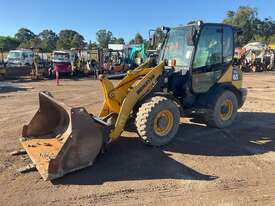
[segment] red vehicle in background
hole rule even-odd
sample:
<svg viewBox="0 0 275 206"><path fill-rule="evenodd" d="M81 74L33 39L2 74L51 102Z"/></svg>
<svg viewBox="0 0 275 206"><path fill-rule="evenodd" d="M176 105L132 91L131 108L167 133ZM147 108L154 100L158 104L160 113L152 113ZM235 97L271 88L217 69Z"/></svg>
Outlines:
<svg viewBox="0 0 275 206"><path fill-rule="evenodd" d="M52 67L50 68L49 75L51 78L56 73L54 72L58 72L60 76L72 76L73 72L72 65L73 59L73 55L71 52L67 51L54 51L52 57Z"/></svg>

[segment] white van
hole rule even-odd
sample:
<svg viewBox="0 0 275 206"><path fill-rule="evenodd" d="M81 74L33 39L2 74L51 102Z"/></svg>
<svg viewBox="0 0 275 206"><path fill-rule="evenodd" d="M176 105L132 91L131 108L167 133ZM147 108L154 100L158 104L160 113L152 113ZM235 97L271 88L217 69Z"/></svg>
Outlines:
<svg viewBox="0 0 275 206"><path fill-rule="evenodd" d="M32 50L11 50L8 55L7 58L7 66L28 66L32 65L34 56L34 54Z"/></svg>

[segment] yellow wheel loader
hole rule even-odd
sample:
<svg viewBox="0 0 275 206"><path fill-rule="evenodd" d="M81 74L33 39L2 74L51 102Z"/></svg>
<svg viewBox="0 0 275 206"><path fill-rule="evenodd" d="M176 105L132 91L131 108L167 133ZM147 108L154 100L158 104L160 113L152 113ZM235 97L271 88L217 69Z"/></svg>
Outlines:
<svg viewBox="0 0 275 206"><path fill-rule="evenodd" d="M198 22L199 23L173 28L163 28L166 34L159 56L158 61L149 61L130 71L116 86L104 76L99 77L103 88L104 102L101 110L97 116L90 114L83 108L71 108L53 98L51 94L43 91L39 95L40 107L30 123L24 126L21 142L26 151L44 180L58 178L66 174L93 164L96 158L104 146L116 140L127 127L131 121L135 122L136 130L143 142L155 146L161 146L168 143L176 136L180 121L180 117L200 115L208 126L222 128L230 126L236 117L237 111L244 103L246 96L246 89L242 88L242 73L239 66L235 64L233 57L234 53L234 38L237 32L236 28L223 24L217 24Z"/></svg>

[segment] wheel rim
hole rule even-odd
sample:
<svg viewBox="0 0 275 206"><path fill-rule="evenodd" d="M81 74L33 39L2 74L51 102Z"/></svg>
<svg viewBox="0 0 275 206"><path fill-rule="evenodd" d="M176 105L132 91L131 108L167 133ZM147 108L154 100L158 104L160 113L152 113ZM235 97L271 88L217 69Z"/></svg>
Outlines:
<svg viewBox="0 0 275 206"><path fill-rule="evenodd" d="M221 117L222 120L225 121L229 120L231 117L233 113L233 109L234 107L232 101L230 99L226 99L223 104L222 104L220 113Z"/></svg>
<svg viewBox="0 0 275 206"><path fill-rule="evenodd" d="M154 121L154 125L153 127L155 132L158 136L162 136L162 137L167 135L171 130L173 126L174 121L172 112L171 112L168 110L164 110L162 111L161 111L155 116Z"/></svg>

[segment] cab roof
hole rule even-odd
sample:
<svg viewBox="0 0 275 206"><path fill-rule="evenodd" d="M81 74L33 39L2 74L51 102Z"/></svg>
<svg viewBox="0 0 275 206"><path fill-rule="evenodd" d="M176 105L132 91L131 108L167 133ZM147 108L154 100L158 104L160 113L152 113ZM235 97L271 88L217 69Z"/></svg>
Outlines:
<svg viewBox="0 0 275 206"><path fill-rule="evenodd" d="M178 28L193 27L200 28L207 25L225 26L230 27L232 28L234 32L241 32L241 29L235 26L223 23L205 23L202 21L196 21L196 22L185 25L180 25L173 28Z"/></svg>

